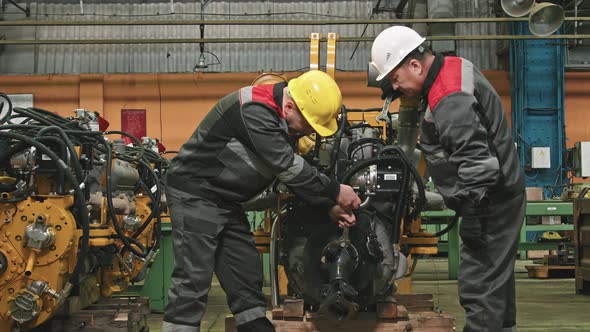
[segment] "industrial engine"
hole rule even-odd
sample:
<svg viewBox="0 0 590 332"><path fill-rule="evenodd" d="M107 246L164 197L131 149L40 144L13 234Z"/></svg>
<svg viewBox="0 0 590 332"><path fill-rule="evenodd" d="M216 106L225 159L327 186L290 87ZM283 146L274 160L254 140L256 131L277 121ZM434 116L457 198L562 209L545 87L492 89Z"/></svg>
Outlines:
<svg viewBox="0 0 590 332"><path fill-rule="evenodd" d="M71 117L65 118L43 109L12 107L7 95L1 95L0 116L0 211L2 218L0 225L0 319L5 323L0 326L0 332L9 331L13 329L26 331L40 326L54 316L67 313L69 300L75 299L76 307L82 308L126 289L131 283L143 280L148 265L158 247L158 233L163 197L160 179L166 167L166 160L160 157L155 139L146 138L138 139L124 132L104 130L105 121L97 113L84 110L76 110ZM119 138L109 139L113 135L122 136L127 142Z"/></svg>
<svg viewBox="0 0 590 332"><path fill-rule="evenodd" d="M261 210L261 206L269 208L274 218L270 239L272 305L277 306L281 295L304 300L305 309L340 319L347 319L362 311L375 311L378 303L395 303L396 281L406 276L409 270L407 257L413 253L411 242L404 240L417 234L411 234L413 220L419 219L421 211L430 200L432 204L443 203L439 195L425 192L423 180L417 169L419 151L415 151L418 132L419 115L415 104L401 107L399 112L389 113L389 106L393 97L388 97L383 109L353 110L342 109L337 133L329 138L302 138L298 140L300 154L325 174L353 187L362 200L361 208L355 212L357 225L341 229L328 217L328 211L318 211L289 193L288 189L279 184L270 188L257 199L244 206L251 210ZM279 279L283 269L288 281L286 294L279 292ZM432 238L430 249L436 250L436 237L423 233L419 235Z"/></svg>

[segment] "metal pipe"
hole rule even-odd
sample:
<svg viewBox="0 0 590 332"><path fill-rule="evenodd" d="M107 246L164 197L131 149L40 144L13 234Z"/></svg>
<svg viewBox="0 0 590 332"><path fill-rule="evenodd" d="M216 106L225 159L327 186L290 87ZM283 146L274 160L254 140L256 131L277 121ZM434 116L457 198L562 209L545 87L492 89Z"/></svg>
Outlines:
<svg viewBox="0 0 590 332"><path fill-rule="evenodd" d="M403 24L426 23L477 23L500 22L523 22L528 21L527 17L522 18L512 17L491 17L487 18L429 18L407 19L353 19L331 20L202 20L120 20L88 21L42 20L14 20L0 21L0 26L109 26L150 25L254 25L349 25L372 24ZM590 17L565 17L564 21L590 21Z"/></svg>
<svg viewBox="0 0 590 332"><path fill-rule="evenodd" d="M279 233L279 227L280 219L278 216L281 213L278 210L277 218L273 222L271 230L270 239L270 251L269 255L270 257L270 283L271 301L271 308L276 308L279 304L279 294L278 265L279 265L278 260L277 244Z"/></svg>
<svg viewBox="0 0 590 332"><path fill-rule="evenodd" d="M0 40L0 45L47 45L70 44L152 44L172 44L185 43L189 44L200 43L296 43L309 43L309 38L285 38L202 38L160 39L58 39L54 40L48 39L44 40ZM466 41L473 40L517 40L540 39L590 39L590 34L582 34L578 35L568 34L566 35L554 35L539 37L532 35L476 35L454 36L427 36L426 40L462 40ZM346 42L373 42L375 37L339 37L339 43ZM324 37L321 41L327 41Z"/></svg>

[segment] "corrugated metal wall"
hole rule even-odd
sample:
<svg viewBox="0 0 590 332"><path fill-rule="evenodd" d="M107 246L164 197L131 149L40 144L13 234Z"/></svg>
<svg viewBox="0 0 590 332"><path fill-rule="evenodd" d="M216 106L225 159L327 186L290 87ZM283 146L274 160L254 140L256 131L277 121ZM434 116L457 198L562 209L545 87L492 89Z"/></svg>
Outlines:
<svg viewBox="0 0 590 332"><path fill-rule="evenodd" d="M98 73L191 72L198 61L199 44L153 44L149 45L43 45L35 47L34 68L31 73L44 74L79 73ZM376 1L344 1L318 1L296 2L274 1L209 1L203 11L206 19L294 19L368 18ZM201 19L201 5L199 1L191 3L173 3L173 12L171 3L122 3L84 4L82 17L80 4L42 3L31 3L32 19L41 20L159 19L166 20ZM283 43L271 44L234 43L230 44L205 44L205 50L215 54L219 59L220 65L210 65L207 71L229 72L286 71L304 69L309 66L309 47L307 43ZM72 39L171 38L199 38L199 26L132 26L43 27L35 27L32 39ZM230 25L226 26L205 26L205 38L254 38L307 37L310 32L336 32L343 37L360 37L365 25L301 26L249 26ZM457 43L457 53L469 59L482 69L498 69L495 41L465 41ZM337 45L337 69L348 71L365 71L370 57L370 42L362 42L351 60L356 43L342 42ZM490 17L492 12L488 0L463 0L454 2L458 17ZM456 24L456 34L495 34L495 23L482 24ZM374 37L387 26L381 25L369 25L364 35ZM392 12L373 15L375 19L394 18ZM207 53L207 63L216 63L215 57ZM322 44L321 63L325 63L325 45ZM4 71L12 66L3 64Z"/></svg>

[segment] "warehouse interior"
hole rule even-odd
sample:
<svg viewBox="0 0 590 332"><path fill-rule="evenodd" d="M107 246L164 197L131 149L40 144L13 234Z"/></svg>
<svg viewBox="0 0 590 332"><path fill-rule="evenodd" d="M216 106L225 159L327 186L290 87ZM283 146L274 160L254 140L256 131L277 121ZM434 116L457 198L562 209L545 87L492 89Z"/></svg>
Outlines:
<svg viewBox="0 0 590 332"><path fill-rule="evenodd" d="M526 188L526 210L515 251L516 325L518 331L590 331L590 321L584 316L590 305L590 121L587 111L590 89L590 1L580 0L327 0L319 1L151 0L0 0L0 215L0 320L0 331L162 331L175 260L175 231L166 197L166 171L183 146L220 100L244 87L284 83L315 70L326 72L337 84L343 99L336 132L328 136L304 136L295 141L293 150L326 177L351 186L363 202L361 207L394 204L391 220L392 235L385 241L359 226L341 229L326 221L326 214L307 207L289 187L276 181L244 209L259 257L268 318L278 331L464 331L466 312L459 302L460 264L464 244L460 233L461 217L446 205L425 165L419 134L421 100L389 95L371 67L373 42L380 33L391 26L406 26L416 31L435 54L466 59L479 69L498 95L514 144ZM240 331L218 277L214 276L208 294L207 309L198 327L179 331ZM395 271L379 280L383 251L395 261ZM366 277L388 285L386 297L363 281ZM386 188L380 180L389 177L404 179L400 187ZM329 288L344 280L350 284L351 292ZM341 256L326 264L328 253ZM341 255L352 255L353 265Z"/></svg>

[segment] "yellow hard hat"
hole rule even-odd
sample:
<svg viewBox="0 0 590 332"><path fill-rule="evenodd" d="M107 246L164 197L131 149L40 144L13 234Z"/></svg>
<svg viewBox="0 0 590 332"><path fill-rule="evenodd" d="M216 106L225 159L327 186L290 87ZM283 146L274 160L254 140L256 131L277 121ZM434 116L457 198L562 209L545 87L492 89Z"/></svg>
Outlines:
<svg viewBox="0 0 590 332"><path fill-rule="evenodd" d="M305 118L317 133L322 136L331 136L337 131L337 123L336 118L340 111L342 99L341 93L339 88L335 81L326 73L318 70L313 70L303 74L296 78L289 81L288 86L290 95Z"/></svg>
<svg viewBox="0 0 590 332"><path fill-rule="evenodd" d="M255 85L259 85L274 84L283 82L287 82L287 77L283 74L275 73L271 72L269 73L262 73L257 76L252 82L250 85L254 86Z"/></svg>

